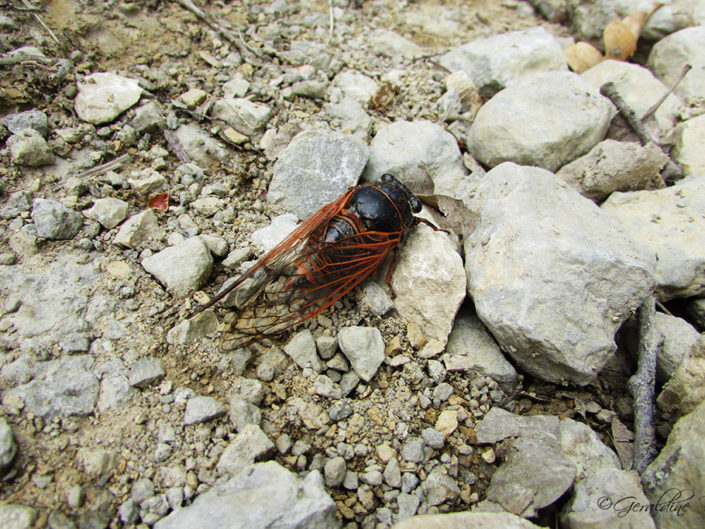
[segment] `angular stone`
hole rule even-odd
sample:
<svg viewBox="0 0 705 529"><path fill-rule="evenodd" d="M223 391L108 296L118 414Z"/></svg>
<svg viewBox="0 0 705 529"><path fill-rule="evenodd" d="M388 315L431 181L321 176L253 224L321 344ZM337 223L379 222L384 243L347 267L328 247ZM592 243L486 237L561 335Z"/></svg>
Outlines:
<svg viewBox="0 0 705 529"><path fill-rule="evenodd" d="M340 329L338 336L339 347L348 360L359 377L367 383L371 380L384 360L384 342L380 332L377 328L354 326Z"/></svg>
<svg viewBox="0 0 705 529"><path fill-rule="evenodd" d="M701 402L705 401L705 339L701 337L681 361L670 380L665 384L657 399L659 409L667 412L676 417L692 412Z"/></svg>
<svg viewBox="0 0 705 529"><path fill-rule="evenodd" d="M83 224L82 217L80 213L66 207L57 201L44 199L35 199L33 203L32 214L32 220L34 221L38 236L49 239L71 239L79 232Z"/></svg>
<svg viewBox="0 0 705 529"><path fill-rule="evenodd" d="M223 163L227 163L232 159L232 155L223 143L213 138L196 124L183 124L173 132L186 153L191 159L204 167L218 162Z"/></svg>
<svg viewBox="0 0 705 529"><path fill-rule="evenodd" d="M350 98L356 101L365 108L377 92L378 88L377 83L369 77L361 73L351 70L347 70L337 74L333 80L330 91L331 91L332 100L340 100L346 97Z"/></svg>
<svg viewBox="0 0 705 529"><path fill-rule="evenodd" d="M701 146L705 143L705 115L701 115L690 119L679 125L675 131L675 145L672 153L673 159L681 165L685 176L691 176L696 177L705 175L705 154Z"/></svg>
<svg viewBox="0 0 705 529"><path fill-rule="evenodd" d="M255 460L266 455L273 450L274 444L258 426L254 424L249 424L244 427L241 432L237 434L227 447L221 456L218 462L217 467L219 474L223 474L236 475L244 469L253 464Z"/></svg>
<svg viewBox="0 0 705 529"><path fill-rule="evenodd" d="M323 364L317 354L316 345L312 335L310 331L306 329L295 334L284 348L284 352L292 358L301 369L310 368L317 372L321 372L324 368Z"/></svg>
<svg viewBox="0 0 705 529"><path fill-rule="evenodd" d="M77 82L78 94L75 100L75 109L79 118L93 124L101 124L111 122L123 112L131 107L139 101L142 91L136 80L106 72L98 72L86 77L82 82Z"/></svg>
<svg viewBox="0 0 705 529"><path fill-rule="evenodd" d="M84 212L85 216L98 222L105 228L110 229L121 223L127 217L128 205L125 201L110 197L96 200L92 207Z"/></svg>
<svg viewBox="0 0 705 529"><path fill-rule="evenodd" d="M187 401L184 417L184 425L189 425L198 424L221 416L226 413L226 409L224 405L212 397L202 396L196 396Z"/></svg>
<svg viewBox="0 0 705 529"><path fill-rule="evenodd" d="M270 107L252 102L247 99L239 98L224 98L215 102L212 111L213 116L226 122L237 131L247 136L252 136L254 133L263 128L272 116L272 111Z"/></svg>
<svg viewBox="0 0 705 529"><path fill-rule="evenodd" d="M130 370L129 379L130 386L144 388L161 379L166 375L159 358L153 357L145 357L137 361Z"/></svg>
<svg viewBox="0 0 705 529"><path fill-rule="evenodd" d="M17 448L10 425L4 417L0 417L0 475L4 474L6 470L12 462L17 452Z"/></svg>
<svg viewBox="0 0 705 529"><path fill-rule="evenodd" d="M37 511L32 507L16 504L5 503L7 504L0 505L0 526L4 529L30 529L33 525L37 517Z"/></svg>
<svg viewBox="0 0 705 529"><path fill-rule="evenodd" d="M200 287L210 275L213 262L211 255L203 241L197 237L192 237L176 245L165 249L153 255L142 260L142 265L146 271L158 279L174 296L183 297L191 291Z"/></svg>
<svg viewBox="0 0 705 529"><path fill-rule="evenodd" d="M151 209L147 209L138 214L132 216L123 224L113 240L114 244L131 248L136 248L146 243L161 241L165 234L164 230L158 225L158 221L156 215Z"/></svg>
<svg viewBox="0 0 705 529"><path fill-rule="evenodd" d="M54 155L50 147L40 133L33 129L28 128L18 132L7 139L7 145L10 150L10 156L13 164L34 167L51 164L54 160Z"/></svg>

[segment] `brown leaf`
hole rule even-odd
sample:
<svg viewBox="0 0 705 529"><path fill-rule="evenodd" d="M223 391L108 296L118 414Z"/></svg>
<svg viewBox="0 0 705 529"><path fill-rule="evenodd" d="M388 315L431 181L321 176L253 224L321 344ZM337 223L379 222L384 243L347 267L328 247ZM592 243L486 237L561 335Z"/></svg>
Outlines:
<svg viewBox="0 0 705 529"><path fill-rule="evenodd" d="M616 20L609 23L604 31L605 56L609 59L614 59L624 61L636 51L638 37L632 31L622 20Z"/></svg>
<svg viewBox="0 0 705 529"><path fill-rule="evenodd" d="M564 53L568 64L573 71L579 74L589 69L605 59L599 50L589 43L582 41L565 46Z"/></svg>
<svg viewBox="0 0 705 529"><path fill-rule="evenodd" d="M463 201L442 195L419 195L419 198L425 203L438 209L443 216L442 222L440 227L451 231L466 238L473 232L480 218L478 213L469 209Z"/></svg>
<svg viewBox="0 0 705 529"><path fill-rule="evenodd" d="M167 210L169 206L169 193L161 193L150 197L147 202L147 207L157 210L162 212Z"/></svg>

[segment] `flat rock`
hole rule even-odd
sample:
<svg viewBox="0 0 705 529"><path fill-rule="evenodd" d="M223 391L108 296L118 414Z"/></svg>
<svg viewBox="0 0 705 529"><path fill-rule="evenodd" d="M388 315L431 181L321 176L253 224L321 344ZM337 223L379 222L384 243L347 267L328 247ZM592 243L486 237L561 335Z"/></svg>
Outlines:
<svg viewBox="0 0 705 529"><path fill-rule="evenodd" d="M377 182L384 173L391 173L405 183L414 193L446 195L461 200L467 197L472 189L456 139L439 125L426 120L412 121L397 121L380 129L373 139L370 146L370 156L363 177L366 182ZM407 172L419 166L423 167L423 174L415 181L407 177Z"/></svg>
<svg viewBox="0 0 705 529"><path fill-rule="evenodd" d="M360 378L366 382L371 380L384 360L384 342L378 329L370 327L353 326L341 328L338 334L338 343L341 350L349 361L352 367Z"/></svg>
<svg viewBox="0 0 705 529"><path fill-rule="evenodd" d="M51 164L54 160L54 155L50 147L42 135L32 128L27 128L14 134L8 138L6 143L10 150L10 157L13 164L34 167Z"/></svg>
<svg viewBox="0 0 705 529"><path fill-rule="evenodd" d="M265 251L270 251L287 237L297 226L297 219L295 215L288 213L274 217L269 225L254 231L251 235L251 239L255 245Z"/></svg>
<svg viewBox="0 0 705 529"><path fill-rule="evenodd" d="M79 232L83 224L83 220L81 214L69 208L54 200L40 199L34 200L31 214L39 237L50 239L71 239Z"/></svg>
<svg viewBox="0 0 705 529"><path fill-rule="evenodd" d="M115 198L109 197L96 200L93 206L84 212L85 216L98 222L105 228L110 229L118 225L127 217L128 207L127 202Z"/></svg>
<svg viewBox="0 0 705 529"><path fill-rule="evenodd" d="M690 119L681 124L676 127L674 136L674 148L672 153L673 159L681 165L685 176L705 176L705 153L702 147L705 142L705 115L701 115Z"/></svg>
<svg viewBox="0 0 705 529"><path fill-rule="evenodd" d="M30 382L18 386L5 392L3 396L3 403L9 398L19 398L24 402L25 410L39 417L49 417L86 416L93 412L98 398L99 386L98 380L91 370L95 359L88 355L75 355L56 360L38 363L34 378ZM70 377L65 375L71 373Z"/></svg>
<svg viewBox="0 0 705 529"><path fill-rule="evenodd" d="M223 143L213 138L196 124L185 124L180 126L173 132L186 153L192 160L203 166L207 166L218 162L223 163L229 162L233 157Z"/></svg>
<svg viewBox="0 0 705 529"><path fill-rule="evenodd" d="M183 297L191 291L200 287L210 275L213 262L211 255L203 241L197 237L192 237L176 245L165 249L153 255L142 260L142 267L166 286L168 291L178 297Z"/></svg>
<svg viewBox="0 0 705 529"><path fill-rule="evenodd" d="M701 334L689 323L681 318L659 312L655 312L654 317L654 326L664 337L664 341L658 352L657 369L657 380L664 382L668 381L674 374L679 365L697 343Z"/></svg>
<svg viewBox="0 0 705 529"><path fill-rule="evenodd" d="M158 357L145 357L137 361L130 370L129 377L129 384L136 387L145 388L149 386L153 383L163 378L166 373Z"/></svg>
<svg viewBox="0 0 705 529"><path fill-rule="evenodd" d="M184 424L188 426L201 423L221 416L226 413L226 409L224 405L213 397L201 396L191 397L187 402L184 417Z"/></svg>
<svg viewBox="0 0 705 529"><path fill-rule="evenodd" d="M541 167L553 171L584 154L605 137L612 118L616 111L610 102L578 75L570 72L541 72L522 77L497 94L480 108L470 130L467 140L469 151L475 159L490 167L509 161L524 165ZM557 115L566 117L557 121Z"/></svg>
<svg viewBox="0 0 705 529"><path fill-rule="evenodd" d="M272 111L270 107L253 102L243 98L223 98L216 101L213 106L212 111L213 116L224 121L237 131L247 136L251 136L264 127L272 116Z"/></svg>
<svg viewBox="0 0 705 529"><path fill-rule="evenodd" d="M581 77L597 91L606 82L613 82L617 90L627 104L640 120L650 108L666 94L668 88L645 67L624 61L612 60L605 60L583 73ZM673 129L684 109L683 102L677 95L671 93L653 114L642 123L646 129L654 136L659 143L668 143L672 140ZM613 128L624 125L620 117L613 124Z"/></svg>
<svg viewBox="0 0 705 529"><path fill-rule="evenodd" d="M338 101L346 97L350 98L356 101L365 108L377 92L378 88L377 83L372 79L364 74L350 70L339 72L334 78L330 88L331 96L331 101Z"/></svg>
<svg viewBox="0 0 705 529"><path fill-rule="evenodd" d="M560 168L555 174L584 196L596 201L602 201L613 192L664 188L664 184L660 172L668 160L667 156L659 147L652 143L642 146L637 143L604 140L591 149L588 153Z"/></svg>
<svg viewBox="0 0 705 529"><path fill-rule="evenodd" d="M626 527L638 527L646 529L655 529L655 523L647 511L635 508L628 510L629 506L648 506L648 501L642 489L639 479L639 475L634 471L626 471L616 468L604 468L597 471L592 475L576 483L571 500L565 506L561 514L561 527L568 529L616 529Z"/></svg>
<svg viewBox="0 0 705 529"><path fill-rule="evenodd" d="M614 335L623 322L636 310L653 286L654 256L636 245L616 219L600 210L595 204L581 196L554 175L541 169L502 164L485 175L478 187L475 206L481 217L480 223L465 243L468 290L474 301L478 315L502 348L523 368L542 379L555 382L566 379L582 385L591 382L616 351Z"/></svg>
<svg viewBox="0 0 705 529"><path fill-rule="evenodd" d="M23 130L32 129L40 133L42 137L46 138L49 133L49 125L46 113L35 109L8 115L1 119L0 121L13 135Z"/></svg>
<svg viewBox="0 0 705 529"><path fill-rule="evenodd" d="M37 513L35 509L31 507L17 504L12 504L9 503L0 505L0 526L4 529L28 529L32 527L37 517Z"/></svg>
<svg viewBox="0 0 705 529"><path fill-rule="evenodd" d="M538 526L523 518L510 513L463 512L458 513L413 516L393 525L391 529L456 529L460 528L495 529L538 529Z"/></svg>
<svg viewBox="0 0 705 529"><path fill-rule="evenodd" d="M254 424L248 424L242 429L229 444L218 461L217 468L219 474L236 475L246 468L250 466L259 458L267 454L273 450L274 444L258 426Z"/></svg>
<svg viewBox="0 0 705 529"><path fill-rule="evenodd" d="M567 69L566 60L561 47L557 40L542 27L535 27L524 30L507 32L484 39L473 40L441 56L438 60L441 65L453 72L464 70L479 89L483 97L488 98L509 85L513 81L533 72L558 70L563 71Z"/></svg>
<svg viewBox="0 0 705 529"><path fill-rule="evenodd" d="M157 217L151 209L147 209L135 215L133 215L123 224L113 240L114 244L131 248L136 248L142 245L147 245L158 242L164 237L165 233L164 229L159 226Z"/></svg>
<svg viewBox="0 0 705 529"><path fill-rule="evenodd" d="M368 39L369 45L376 54L392 58L396 58L401 57L409 59L417 58L423 56L423 49L415 43L392 31L381 29L372 32Z"/></svg>
<svg viewBox="0 0 705 529"><path fill-rule="evenodd" d="M306 219L322 206L336 199L350 187L356 184L368 160L369 150L362 142L344 134L324 131L308 130L298 134L281 154L274 166L272 179L268 191L268 201L281 206L301 220Z"/></svg>
<svg viewBox="0 0 705 529"><path fill-rule="evenodd" d="M698 342L688 351L676 369L673 375L664 386L657 399L658 408L663 411L668 412L671 416L676 417L689 413L695 409L701 402L705 401L705 339L699 338Z"/></svg>
<svg viewBox="0 0 705 529"><path fill-rule="evenodd" d="M675 89L675 93L690 107L705 108L705 24L680 30L662 39L654 45L648 57L647 66L666 86L673 86L680 75L683 65L690 63L693 67Z"/></svg>
<svg viewBox="0 0 705 529"><path fill-rule="evenodd" d="M455 319L445 352L441 358L448 371L460 371L467 372L471 377L488 376L497 382L506 394L510 394L515 390L517 379L517 373L513 366L506 360L497 344L485 326L473 312L463 310Z"/></svg>
<svg viewBox="0 0 705 529"><path fill-rule="evenodd" d="M639 244L656 254L657 260L655 267L657 282L657 293L662 300L674 298L697 296L705 293L705 176L684 180L669 188L653 191L641 191L622 193L614 193L601 205L603 209L616 217L623 225L626 232Z"/></svg>
<svg viewBox="0 0 705 529"><path fill-rule="evenodd" d="M136 80L106 72L98 72L88 76L81 82L77 82L78 94L75 100L75 109L78 116L81 120L97 125L110 122L139 101L142 91Z"/></svg>
<svg viewBox="0 0 705 529"><path fill-rule="evenodd" d="M323 364L317 354L317 349L313 336L309 330L305 329L295 334L284 348L284 352L292 358L301 369L308 368L320 373L324 368Z"/></svg>
<svg viewBox="0 0 705 529"><path fill-rule="evenodd" d="M334 120L339 122L341 132L351 134L362 139L366 139L370 131L372 121L369 115L357 101L349 97L345 97L338 102L334 103L326 103L323 107L324 112ZM335 122L331 125L335 126Z"/></svg>
<svg viewBox="0 0 705 529"><path fill-rule="evenodd" d="M699 405L689 414L678 420L672 430L664 447L656 459L647 467L641 478L644 490L651 503L665 506L661 509L654 509L654 520L660 529L688 529L699 526L705 517L705 499L700 492L705 486L705 476L702 471L702 465L705 458L705 445L702 441L705 436L705 402Z"/></svg>
<svg viewBox="0 0 705 529"><path fill-rule="evenodd" d="M460 490L455 480L445 472L441 466L437 466L432 470L421 484L421 489L424 495L425 502L431 505L439 505L446 502L452 501L459 496Z"/></svg>
<svg viewBox="0 0 705 529"><path fill-rule="evenodd" d="M301 479L275 462L266 462L249 466L236 475L220 481L209 491L198 496L190 506L175 511L154 525L155 529L180 529L197 526L203 529L219 529L232 526L237 521L236 526L251 529L339 529L340 521L336 519L336 506L324 489L320 471L314 470Z"/></svg>
<svg viewBox="0 0 705 529"><path fill-rule="evenodd" d="M392 287L396 295L393 301L394 306L402 317L417 324L427 338L434 338L445 344L449 335L457 312L465 296L466 280L461 257L447 234L437 231L421 223L414 229L407 233L405 242L399 253L391 281Z"/></svg>
<svg viewBox="0 0 705 529"><path fill-rule="evenodd" d="M210 335L214 334L218 328L219 322L217 316L213 310L206 310L189 319L182 321L170 330L167 334L167 343L174 345L185 345L195 343Z"/></svg>

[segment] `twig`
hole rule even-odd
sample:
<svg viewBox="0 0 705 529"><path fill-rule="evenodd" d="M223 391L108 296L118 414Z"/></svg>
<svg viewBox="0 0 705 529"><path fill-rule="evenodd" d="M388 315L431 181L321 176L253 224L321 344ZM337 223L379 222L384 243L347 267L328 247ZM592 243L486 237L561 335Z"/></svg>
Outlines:
<svg viewBox="0 0 705 529"><path fill-rule="evenodd" d="M681 72L676 80L668 91L651 107L647 110L641 118L642 123L644 121L658 110L658 109L663 103L674 91L678 85L683 79L688 72L692 69L692 65L686 64L683 68Z"/></svg>
<svg viewBox="0 0 705 529"><path fill-rule="evenodd" d="M77 174L76 177L81 178L91 177L108 172L108 171L116 169L122 166L126 161L130 159L130 154L124 154L108 162L98 166L92 168Z"/></svg>
<svg viewBox="0 0 705 529"><path fill-rule="evenodd" d="M33 11L32 14L35 19L49 34L54 41L59 45L59 40L53 32L47 25L39 14ZM29 9L32 9L33 7L27 0L23 0L23 4Z"/></svg>
<svg viewBox="0 0 705 529"><path fill-rule="evenodd" d="M627 123L636 134L642 145L652 143L660 148L664 153L668 154L663 146L659 145L633 111L622 98L613 82L607 82L600 87L600 93L604 96L610 99ZM665 181L670 182L683 178L683 170L681 166L672 160L669 155L668 161L664 167L662 175Z"/></svg>
<svg viewBox="0 0 705 529"><path fill-rule="evenodd" d="M656 455L654 413L655 376L657 360L657 354L664 341L664 336L654 327L655 299L653 295L649 295L638 310L639 328L639 345L637 370L627 383L634 400L634 427L635 433L633 463L633 467L639 474L643 472Z"/></svg>

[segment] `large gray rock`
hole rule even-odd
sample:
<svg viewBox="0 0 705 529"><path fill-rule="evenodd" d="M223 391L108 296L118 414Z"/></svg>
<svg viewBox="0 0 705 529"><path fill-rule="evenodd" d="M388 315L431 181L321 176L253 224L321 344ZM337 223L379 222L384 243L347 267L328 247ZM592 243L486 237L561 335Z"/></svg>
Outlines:
<svg viewBox="0 0 705 529"><path fill-rule="evenodd" d="M213 116L224 121L239 132L247 136L251 136L263 128L272 116L272 109L265 105L258 104L243 98L223 98L215 102L212 111Z"/></svg>
<svg viewBox="0 0 705 529"><path fill-rule="evenodd" d="M188 156L200 165L207 166L217 162L226 163L232 159L232 155L223 143L213 138L196 124L185 124L178 127L174 132L174 134Z"/></svg>
<svg viewBox="0 0 705 529"><path fill-rule="evenodd" d="M81 82L77 82L78 94L75 100L75 109L79 118L93 124L102 124L112 121L123 112L131 107L139 101L142 91L136 80L106 72L98 72L87 77Z"/></svg>
<svg viewBox="0 0 705 529"><path fill-rule="evenodd" d="M18 132L7 139L7 145L10 150L10 156L13 164L34 167L50 164L54 161L54 154L46 141L38 131L28 128Z"/></svg>
<svg viewBox="0 0 705 529"><path fill-rule="evenodd" d="M236 475L249 466L253 464L255 460L267 454L273 450L274 444L261 429L257 424L248 424L238 433L223 452L217 464L217 469L220 474Z"/></svg>
<svg viewBox="0 0 705 529"><path fill-rule="evenodd" d="M19 399L24 402L24 409L39 417L49 417L84 416L92 413L97 402L99 389L99 384L97 378L91 371L94 361L93 357L86 355L76 355L37 364L37 371L30 382L18 386L3 393L3 402L14 399Z"/></svg>
<svg viewBox="0 0 705 529"><path fill-rule="evenodd" d="M473 157L484 164L493 167L505 161L512 161L520 164L542 167L552 171L586 153L603 138L616 111L610 102L578 75L570 72L541 72L522 77L497 94L480 109L471 127L467 142L469 150Z"/></svg>
<svg viewBox="0 0 705 529"><path fill-rule="evenodd" d="M675 89L675 93L681 97L687 105L694 107L705 108L705 24L678 31L657 42L652 49L647 62L647 67L667 86L672 86L680 75L684 64L691 64L693 67Z"/></svg>
<svg viewBox="0 0 705 529"><path fill-rule="evenodd" d="M460 313L454 322L452 331L449 337L446 352L441 358L448 371L465 371L472 377L483 376L488 376L495 380L507 394L511 394L516 386L517 373L513 366L505 359L499 347L486 328L474 313L466 311Z"/></svg>
<svg viewBox="0 0 705 529"><path fill-rule="evenodd" d="M410 187L412 191L419 193L447 195L461 200L469 196L470 186L468 175L456 139L439 125L426 120L412 121L398 121L380 129L373 139L370 146L370 156L363 177L366 182L377 182L384 173L391 173ZM405 173L418 166L423 166L428 182L415 182L405 178Z"/></svg>
<svg viewBox="0 0 705 529"><path fill-rule="evenodd" d="M336 199L348 188L356 184L369 156L369 148L358 140L342 134L323 131L310 130L299 133L291 142L281 155L275 164L268 194L268 201L281 206L302 220L308 217L322 206Z"/></svg>
<svg viewBox="0 0 705 529"><path fill-rule="evenodd" d="M671 416L676 417L689 413L695 409L701 402L705 401L705 339L701 338L686 354L669 380L664 386L657 399L657 406L663 411L668 412Z"/></svg>
<svg viewBox="0 0 705 529"><path fill-rule="evenodd" d="M482 220L465 243L468 290L474 301L478 315L504 350L527 371L547 381L569 380L579 384L586 384L593 380L615 351L614 334L623 322L635 311L652 288L654 259L635 244L618 222L547 171L506 163L488 172L478 186L475 206Z"/></svg>
<svg viewBox="0 0 705 529"><path fill-rule="evenodd" d="M50 239L71 239L79 232L83 224L83 220L81 214L73 210L54 200L40 199L36 199L33 203L32 214L32 220L34 221L38 236Z"/></svg>
<svg viewBox="0 0 705 529"><path fill-rule="evenodd" d="M402 317L417 324L427 338L434 338L445 344L450 333L456 313L465 297L466 280L461 257L447 234L421 224L407 234L404 244L400 251L390 283L396 295L393 300L394 306Z"/></svg>
<svg viewBox="0 0 705 529"><path fill-rule="evenodd" d="M142 265L144 269L159 280L174 296L181 297L187 295L190 291L201 286L209 276L212 268L213 260L207 247L199 237L192 237L176 245L167 248L142 260Z"/></svg>
<svg viewBox="0 0 705 529"><path fill-rule="evenodd" d="M642 475L642 483L647 496L653 504L661 505L662 509L654 509L654 517L659 529L687 529L704 526L705 520L705 496L701 493L705 488L705 473L702 468L705 457L705 445L702 441L705 437L705 402L699 405L694 411L680 419L675 425L669 436L666 444L658 456L647 468Z"/></svg>
<svg viewBox="0 0 705 529"><path fill-rule="evenodd" d="M144 244L148 245L157 242L163 238L165 234L164 229L159 226L157 217L151 208L134 215L133 215L123 223L113 241L114 244L131 248L135 248Z"/></svg>
<svg viewBox="0 0 705 529"><path fill-rule="evenodd" d="M677 185L662 190L614 193L602 204L602 208L618 218L625 230L635 241L656 254L657 293L662 300L674 298L697 296L705 293L705 176L680 181Z"/></svg>
<svg viewBox="0 0 705 529"><path fill-rule="evenodd" d="M110 229L118 225L126 218L128 210L128 205L125 201L111 197L96 200L92 207L84 212L85 216L98 222L105 228Z"/></svg>
<svg viewBox="0 0 705 529"><path fill-rule="evenodd" d="M28 529L32 527L37 517L37 513L35 509L31 507L23 505L7 503L7 504L0 505L0 526L4 529Z"/></svg>
<svg viewBox="0 0 705 529"><path fill-rule="evenodd" d="M348 360L355 371L365 382L369 382L374 376L377 370L384 360L384 342L378 329L371 327L352 326L340 329L338 336L339 347Z"/></svg>
<svg viewBox="0 0 705 529"><path fill-rule="evenodd" d="M312 369L317 372L321 372L324 368L323 364L318 356L315 342L313 336L309 330L305 329L295 334L284 348L284 352L292 358L301 369L307 368Z"/></svg>
<svg viewBox="0 0 705 529"><path fill-rule="evenodd" d="M584 72L581 77L597 90L604 84L608 82L613 82L622 97L639 119L667 92L668 88L647 69L639 65L622 61L612 60L606 60ZM676 95L670 94L649 119L644 120L643 125L660 143L667 142L671 139L674 127L683 111L683 101Z"/></svg>
<svg viewBox="0 0 705 529"><path fill-rule="evenodd" d="M438 59L439 63L451 71L464 70L480 91L484 98L488 98L507 86L513 81L529 73L541 71L557 70L562 71L567 69L566 60L561 47L557 40L542 27L534 27L524 30L507 32L484 39L474 40L450 51Z"/></svg>
<svg viewBox="0 0 705 529"><path fill-rule="evenodd" d="M320 471L312 471L301 479L275 462L266 462L247 467L237 475L220 481L209 491L197 497L191 506L177 510L155 524L155 529L182 529L190 527L206 529L338 529L341 522L335 518L336 508L333 501L324 490Z"/></svg>

